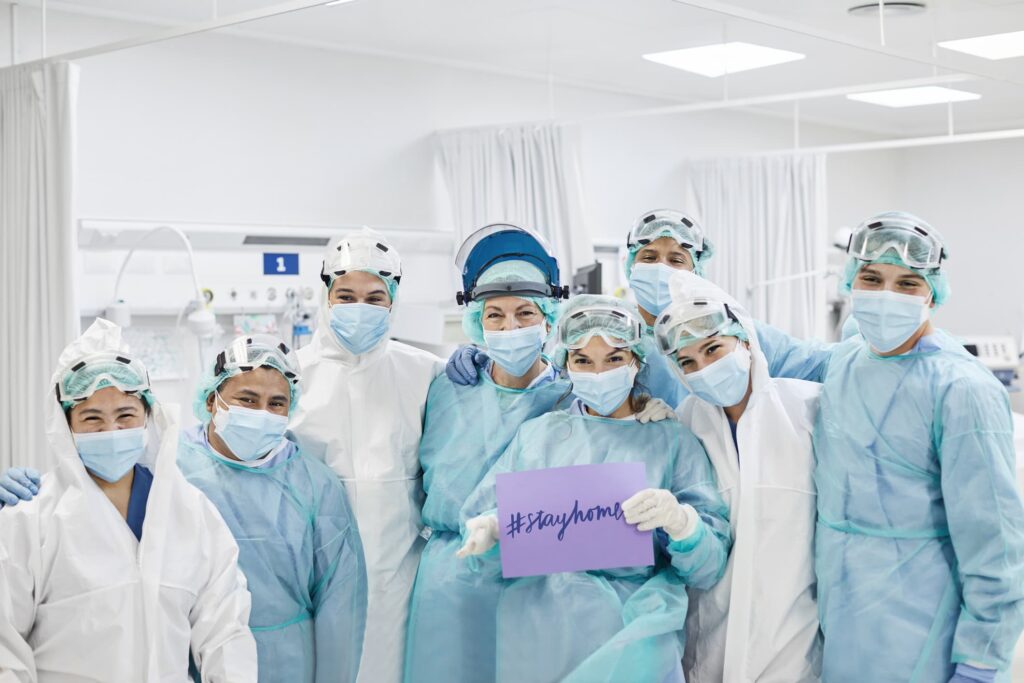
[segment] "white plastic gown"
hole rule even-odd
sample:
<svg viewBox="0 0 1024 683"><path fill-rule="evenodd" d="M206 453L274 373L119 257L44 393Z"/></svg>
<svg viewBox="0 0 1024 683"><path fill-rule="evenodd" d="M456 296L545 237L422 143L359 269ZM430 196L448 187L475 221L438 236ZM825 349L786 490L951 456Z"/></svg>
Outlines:
<svg viewBox="0 0 1024 683"><path fill-rule="evenodd" d="M14 633L0 627L0 661L18 681L186 682L190 651L202 673L202 681L233 682L257 681L256 645L248 626L251 599L237 564L238 548L222 518L205 496L185 480L175 464L179 428L169 411L157 404L149 418L150 445L145 464L154 474L140 543L81 462L63 411L54 394L47 404L47 434L58 467L44 476L37 498L0 511L0 602L6 592ZM62 353L59 368L92 351L120 349L120 330L106 321L99 321Z"/></svg>
<svg viewBox="0 0 1024 683"><path fill-rule="evenodd" d="M824 636L823 679L829 681L861 680L882 683L928 683L949 681L955 662L971 662L1007 672L1024 622L1024 512L1016 482L1012 427L1007 393L993 375L946 333L936 330L905 355L884 358L874 354L860 334L837 346L828 362L814 436L817 462L818 518L816 549L819 612Z"/></svg>
<svg viewBox="0 0 1024 683"><path fill-rule="evenodd" d="M618 683L662 683L679 670L687 602L686 586L710 588L722 577L731 540L726 507L719 494L704 448L688 429L672 419L644 424L631 420L619 420L557 411L526 422L462 508L462 520L496 509L495 480L497 473L610 462L645 462L648 487L672 490L679 502L693 505L702 521L693 537L673 542L662 532L655 533L656 566L555 574L504 580L496 617L497 643L496 680L500 683ZM499 548L469 561L485 565L499 561Z"/></svg>
<svg viewBox="0 0 1024 683"><path fill-rule="evenodd" d="M815 594L814 557L815 505L812 436L820 385L799 380L772 379L753 322L734 300L716 286L687 271L687 295L725 302L739 317L751 343L752 394L737 429L738 454L724 410L690 395L679 408L680 420L703 442L717 476L720 492L729 507L735 540L723 580L707 591L691 589L684 666L687 683L803 683L820 680L821 650Z"/></svg>
<svg viewBox="0 0 1024 683"><path fill-rule="evenodd" d="M368 585L366 629L358 679L362 683L398 683L401 679L409 599L423 545L421 511L423 496L418 450L427 395L431 381L443 371L443 362L431 353L388 339L358 357L340 345L332 333L325 307L321 307L320 323L311 343L298 351L303 377L303 395L290 426L303 452L324 461L344 482L364 548Z"/></svg>

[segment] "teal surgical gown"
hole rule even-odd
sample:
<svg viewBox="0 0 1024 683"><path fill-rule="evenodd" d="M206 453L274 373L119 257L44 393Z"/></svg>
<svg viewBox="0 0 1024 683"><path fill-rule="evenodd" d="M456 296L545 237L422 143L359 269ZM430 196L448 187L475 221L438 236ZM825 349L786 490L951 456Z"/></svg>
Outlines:
<svg viewBox="0 0 1024 683"><path fill-rule="evenodd" d="M461 544L459 515L462 505L506 447L523 421L548 413L562 399L568 400L569 384L563 380L552 380L521 391L495 385L488 372L481 372L481 381L473 386L458 386L442 374L433 381L427 399L424 430L418 453L424 474L425 503L422 517L431 534L421 557L411 602L404 677L406 682L487 683L495 679L495 618L501 585L500 569L476 573L454 555Z"/></svg>
<svg viewBox="0 0 1024 683"><path fill-rule="evenodd" d="M462 509L462 520L496 509L495 478L498 473L595 463L644 462L649 487L670 489L681 503L690 503L703 520L694 536L679 542L670 541L662 531L654 535L658 563L654 566L567 573L503 580L496 613L497 625L496 682L501 683L538 683L663 682L680 667L687 602L685 585L708 589L722 576L731 542L727 508L718 492L712 468L701 444L690 431L674 420L643 424L633 420L618 420L557 411L526 422ZM498 572L499 548L466 562L484 571Z"/></svg>
<svg viewBox="0 0 1024 683"><path fill-rule="evenodd" d="M321 463L302 455L292 441L264 467L254 468L221 459L208 448L203 425L183 432L177 462L186 478L214 503L239 545L239 565L246 578L252 598L250 626L256 639L260 681L299 683L352 682L356 678L363 639L367 594L365 567L357 528L343 488L336 475Z"/></svg>
<svg viewBox="0 0 1024 683"><path fill-rule="evenodd" d="M1007 670L1024 620L1024 512L1017 489L1011 419L1006 392L997 380L947 334L938 331L923 338L911 353L886 359L874 354L859 335L837 346L828 362L814 438L819 519L816 540L816 564L820 621L824 636L823 681L871 681L875 683L945 683L953 673L955 662L967 662Z"/></svg>

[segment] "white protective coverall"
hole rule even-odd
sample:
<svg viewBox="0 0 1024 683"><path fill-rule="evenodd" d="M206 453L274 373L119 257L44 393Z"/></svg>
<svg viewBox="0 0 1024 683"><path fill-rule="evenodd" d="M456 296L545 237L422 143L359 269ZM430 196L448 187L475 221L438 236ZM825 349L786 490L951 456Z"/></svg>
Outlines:
<svg viewBox="0 0 1024 683"><path fill-rule="evenodd" d="M154 473L140 543L113 505L88 474L78 454L69 425L53 391L46 415L48 440L58 465L43 477L38 497L0 511L0 614L9 618L12 628L0 628L0 680L37 681L172 682L188 682L189 652L193 655L205 681L257 682L256 643L249 629L250 595L237 564L238 547L219 513L200 491L186 481L176 466L179 427L170 410L157 404L148 419L149 447L142 463ZM91 352L126 349L120 345L120 328L100 319L62 353L51 387L69 364Z"/></svg>
<svg viewBox="0 0 1024 683"><path fill-rule="evenodd" d="M304 453L322 459L343 480L357 521L365 555L368 584L366 629L358 683L398 683L402 678L409 600L423 546L421 512L423 494L418 452L427 395L432 380L443 371L443 360L427 352L386 338L364 354L354 355L337 341L331 328L326 305L321 306L319 326L310 344L298 351L303 377L303 395L290 426Z"/></svg>
<svg viewBox="0 0 1024 683"><path fill-rule="evenodd" d="M681 271L672 280L673 301L702 296L727 303L740 320L750 341L752 394L737 429L738 454L724 410L690 394L677 409L680 419L703 443L717 475L720 492L729 509L736 539L722 580L708 591L690 590L684 668L687 683L804 683L820 679L821 655L816 601L813 544L816 516L812 438L820 385L800 380L771 378L752 320L744 310L718 287L688 271Z"/></svg>

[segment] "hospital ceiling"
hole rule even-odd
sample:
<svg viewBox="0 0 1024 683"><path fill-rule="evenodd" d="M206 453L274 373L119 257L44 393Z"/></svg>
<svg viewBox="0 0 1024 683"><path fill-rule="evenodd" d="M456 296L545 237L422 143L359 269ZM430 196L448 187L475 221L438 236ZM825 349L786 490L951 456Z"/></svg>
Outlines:
<svg viewBox="0 0 1024 683"><path fill-rule="evenodd" d="M866 0L417 0L356 0L343 4L308 9L243 25L236 33L339 50L385 55L552 80L553 87L578 85L648 96L667 103L738 99L950 76L962 78L947 86L981 95L980 99L951 105L956 132L1024 127L1024 57L993 61L934 46L939 41L1024 30L1024 0L926 0L926 11L903 15L886 15L881 27L877 11L861 17L847 11ZM930 135L948 132L950 111L946 104L895 109L848 100L843 93L800 101L801 119L897 135ZM642 59L643 54L732 41L740 41L802 53L804 60L710 79ZM203 21L211 17L211 0L50 0L52 10L114 17L167 25ZM219 16L278 5L281 0L216 0ZM787 116L794 112L793 102L759 105L760 109Z"/></svg>

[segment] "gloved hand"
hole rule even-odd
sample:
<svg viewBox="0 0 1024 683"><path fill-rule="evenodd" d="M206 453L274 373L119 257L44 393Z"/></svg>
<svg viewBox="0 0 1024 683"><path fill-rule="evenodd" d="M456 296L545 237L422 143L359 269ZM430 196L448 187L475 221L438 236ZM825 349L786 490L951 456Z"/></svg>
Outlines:
<svg viewBox="0 0 1024 683"><path fill-rule="evenodd" d="M21 500L30 501L38 494L41 477L40 473L32 468L10 468L0 479L0 506L14 506Z"/></svg>
<svg viewBox="0 0 1024 683"><path fill-rule="evenodd" d="M672 492L664 489L644 489L631 497L622 504L622 509L625 515L625 521L629 524L637 525L638 531L647 531L659 528L663 528L674 541L684 540L697 531L701 520L697 512L691 505L679 503Z"/></svg>
<svg viewBox="0 0 1024 683"><path fill-rule="evenodd" d="M462 559L474 555L480 555L485 553L495 546L499 538L498 516L491 514L477 516L466 521L467 537L465 543L456 553L457 558Z"/></svg>
<svg viewBox="0 0 1024 683"><path fill-rule="evenodd" d="M469 345L459 347L451 356L445 368L445 372L449 380L460 386L473 386L479 381L479 370L485 367L490 360L485 351L475 346Z"/></svg>
<svg viewBox="0 0 1024 683"><path fill-rule="evenodd" d="M948 683L994 683L997 673L996 669L985 668L968 665L963 663L956 664L955 673Z"/></svg>
<svg viewBox="0 0 1024 683"><path fill-rule="evenodd" d="M660 399L651 397L647 402L643 409L635 415L637 421L643 424L650 422L656 422L668 419L676 419L676 414L669 405Z"/></svg>

